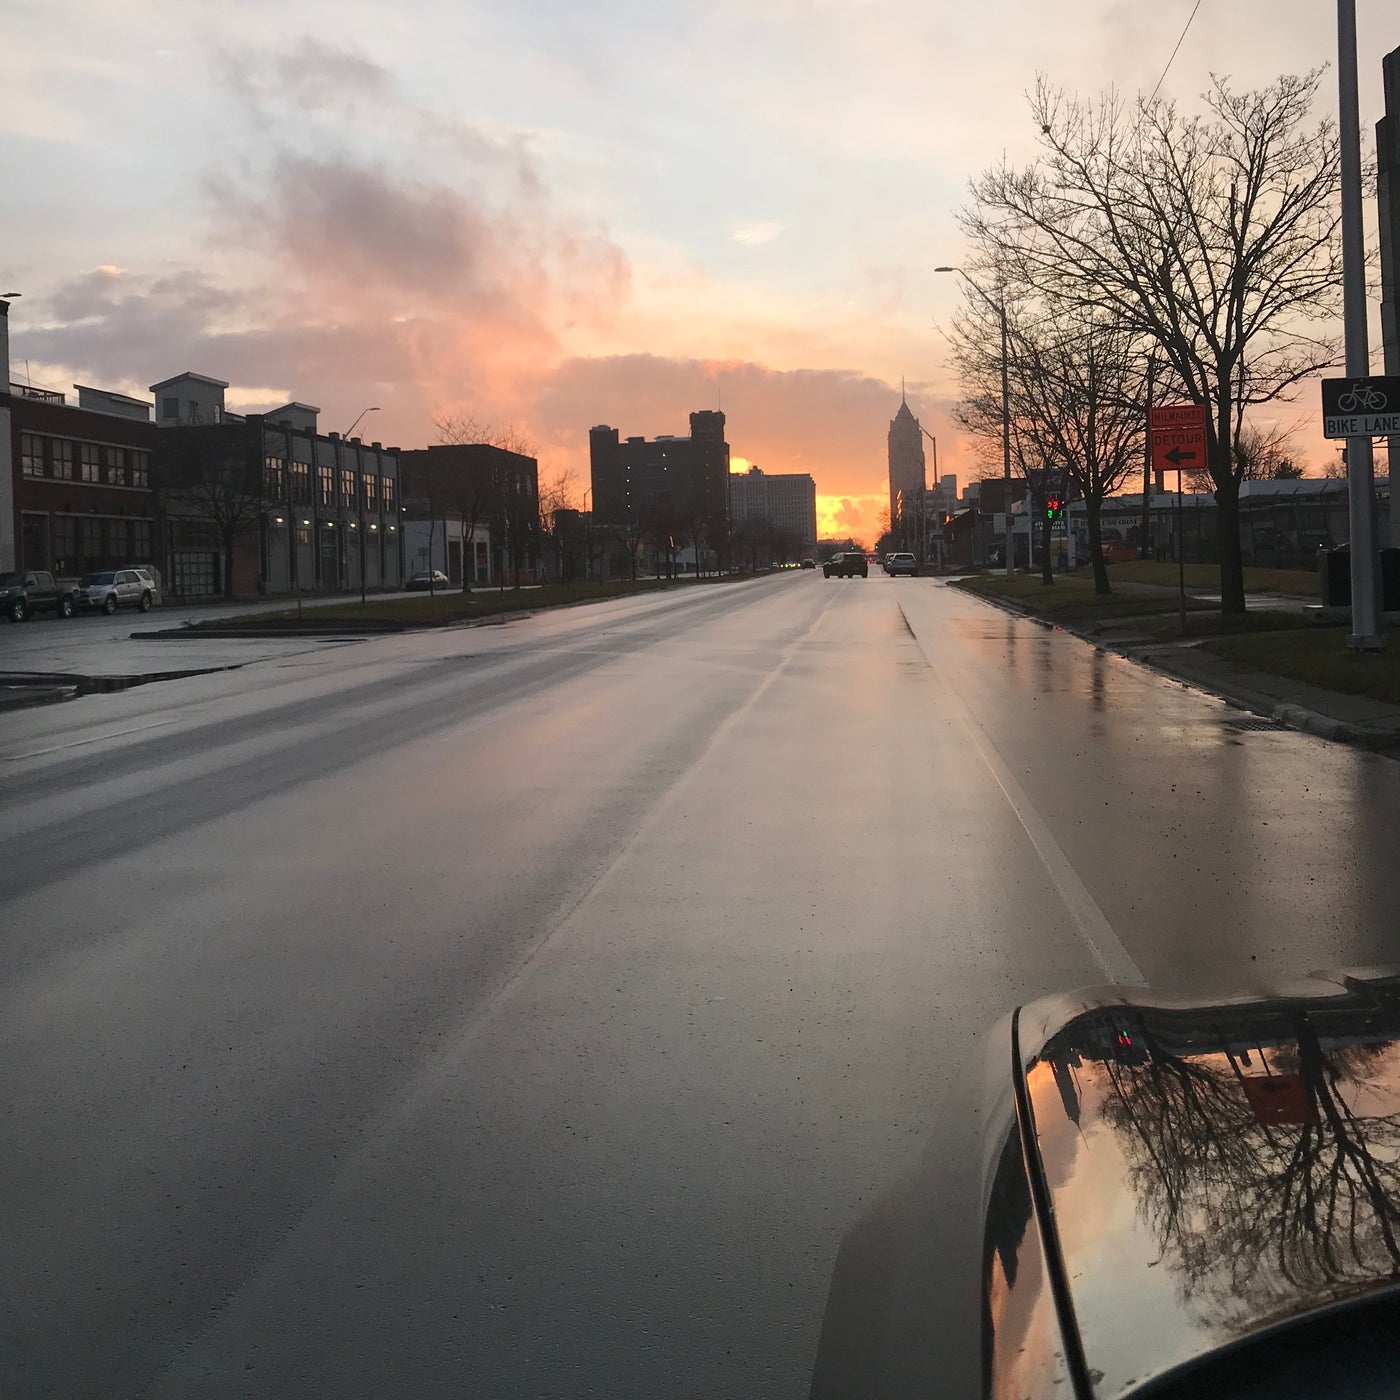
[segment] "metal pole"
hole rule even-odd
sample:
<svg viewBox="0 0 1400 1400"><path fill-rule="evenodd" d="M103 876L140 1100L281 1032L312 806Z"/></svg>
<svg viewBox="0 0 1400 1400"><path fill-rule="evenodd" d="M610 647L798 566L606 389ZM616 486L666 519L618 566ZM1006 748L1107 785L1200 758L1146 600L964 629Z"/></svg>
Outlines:
<svg viewBox="0 0 1400 1400"><path fill-rule="evenodd" d="M1369 375L1364 236L1362 217L1355 0L1338 0L1339 134L1340 138L1346 367L1348 377L1360 378ZM1347 440L1349 496L1352 628L1347 647L1360 651L1379 651L1385 646L1380 631L1377 549L1374 516L1374 477L1371 438L1353 437Z"/></svg>
<svg viewBox="0 0 1400 1400"><path fill-rule="evenodd" d="M1186 600L1184 578L1184 532L1183 491L1182 487L1183 471L1178 466L1177 517L1177 548L1179 567L1179 601L1181 630L1185 633L1186 623Z"/></svg>
<svg viewBox="0 0 1400 1400"><path fill-rule="evenodd" d="M1006 550L1005 573L1008 580L1014 576L1014 534L1012 529L1011 502L1011 470L1008 326L1005 303L1005 293L1004 288L998 306L1001 335L1004 498L1006 529Z"/></svg>
<svg viewBox="0 0 1400 1400"><path fill-rule="evenodd" d="M1146 387L1146 400L1148 429L1145 435L1143 489L1140 548L1140 559L1150 559L1152 555L1150 544L1150 499L1152 452L1150 423L1153 397L1155 366L1155 355L1149 352L1147 364Z"/></svg>

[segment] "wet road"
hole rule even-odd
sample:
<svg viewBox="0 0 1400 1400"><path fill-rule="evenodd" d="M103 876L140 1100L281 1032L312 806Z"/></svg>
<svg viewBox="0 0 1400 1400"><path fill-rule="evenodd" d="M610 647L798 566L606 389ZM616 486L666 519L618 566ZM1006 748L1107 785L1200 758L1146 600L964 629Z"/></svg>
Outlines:
<svg viewBox="0 0 1400 1400"><path fill-rule="evenodd" d="M0 1058L7 1150L0 1158L0 1395L797 1397L805 1392L837 1242L864 1205L919 1156L971 1161L977 1132L963 1074L987 1025L1019 999L1113 977L1177 988L1400 958L1400 765L1248 720L1205 698L929 581L791 576L572 610L506 626L383 639L1 717ZM967 1299L934 1298L947 1325L976 1325Z"/></svg>

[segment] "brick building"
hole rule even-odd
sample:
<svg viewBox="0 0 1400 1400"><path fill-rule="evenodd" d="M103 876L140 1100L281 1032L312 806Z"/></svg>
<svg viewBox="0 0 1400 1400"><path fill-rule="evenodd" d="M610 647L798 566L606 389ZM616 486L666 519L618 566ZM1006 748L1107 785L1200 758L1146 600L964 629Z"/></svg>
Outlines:
<svg viewBox="0 0 1400 1400"><path fill-rule="evenodd" d="M0 397L0 570L41 567L67 577L132 563L161 567L155 498L151 488L150 465L156 430L145 404L128 396L78 385L75 405L64 392L11 382L8 348L8 303L0 299L0 366L4 372Z"/></svg>

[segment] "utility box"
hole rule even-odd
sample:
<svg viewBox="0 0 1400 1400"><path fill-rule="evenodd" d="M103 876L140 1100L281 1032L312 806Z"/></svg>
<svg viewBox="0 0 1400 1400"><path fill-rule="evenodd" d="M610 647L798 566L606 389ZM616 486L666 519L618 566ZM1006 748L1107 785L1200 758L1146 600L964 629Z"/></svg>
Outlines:
<svg viewBox="0 0 1400 1400"><path fill-rule="evenodd" d="M1349 607L1351 603L1350 551L1348 545L1333 549L1321 549L1318 554L1322 604L1326 607ZM1382 610L1386 612L1400 611L1400 548L1386 548L1379 551Z"/></svg>

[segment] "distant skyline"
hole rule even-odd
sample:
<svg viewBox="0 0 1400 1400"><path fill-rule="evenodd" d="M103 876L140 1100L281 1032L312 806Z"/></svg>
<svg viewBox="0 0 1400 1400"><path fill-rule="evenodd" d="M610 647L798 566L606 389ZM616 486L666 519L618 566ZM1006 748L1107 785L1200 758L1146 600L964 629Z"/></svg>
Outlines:
<svg viewBox="0 0 1400 1400"><path fill-rule="evenodd" d="M963 255L953 218L971 176L1002 155L1024 160L1033 146L1023 95L1039 73L1082 92L1150 93L1195 2L996 0L978 7L876 0L677 0L668 6L528 0L507 4L302 0L221 8L138 0L117 9L63 0L7 0L6 77L0 108L9 175L0 221L0 282L25 294L11 315L12 357L36 382L67 390L78 381L147 397L146 385L187 368L229 380L229 407L254 411L296 398L322 406L324 427L339 431L374 403L373 437L407 448L429 444L438 409L516 425L538 443L542 470L588 472L588 427L606 421L645 436L684 431L690 411L724 405L735 459L817 479L821 531L872 538L887 492L885 437L906 376L910 408L938 438L940 470L969 482L984 470L950 415L958 394L941 331L960 297L955 279L931 271ZM1161 90L1190 108L1215 70L1244 87L1335 60L1335 8L1301 0L1204 0ZM1358 0L1363 134L1381 113L1380 57L1400 43L1395 0ZM1314 428L1315 387L1278 415L1297 424L1313 472L1328 455ZM1335 108L1335 69L1323 81L1326 108Z"/></svg>

